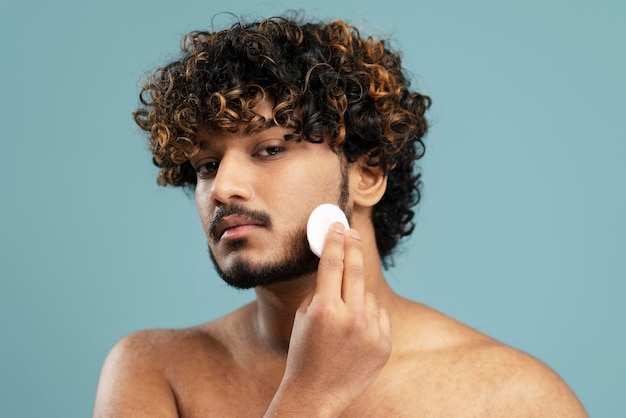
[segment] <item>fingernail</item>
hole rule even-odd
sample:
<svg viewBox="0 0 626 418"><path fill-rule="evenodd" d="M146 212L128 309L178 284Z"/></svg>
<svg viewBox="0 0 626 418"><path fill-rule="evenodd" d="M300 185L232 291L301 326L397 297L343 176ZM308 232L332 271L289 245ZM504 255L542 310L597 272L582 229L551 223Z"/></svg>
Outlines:
<svg viewBox="0 0 626 418"><path fill-rule="evenodd" d="M350 229L349 232L350 237L351 237L357 240L361 240L360 235L357 230L353 229Z"/></svg>
<svg viewBox="0 0 626 418"><path fill-rule="evenodd" d="M345 228L341 223L337 222L332 225L332 229L337 232L342 233L345 229Z"/></svg>

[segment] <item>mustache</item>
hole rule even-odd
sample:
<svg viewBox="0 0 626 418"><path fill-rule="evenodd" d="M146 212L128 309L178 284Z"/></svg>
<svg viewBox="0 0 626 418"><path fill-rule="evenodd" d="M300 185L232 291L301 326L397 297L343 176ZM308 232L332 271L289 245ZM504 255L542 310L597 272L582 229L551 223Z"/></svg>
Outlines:
<svg viewBox="0 0 626 418"><path fill-rule="evenodd" d="M223 206L218 208L212 221L209 230L209 235L212 239L219 223L224 217L232 215L241 216L260 223L266 226L271 226L271 221L270 217L267 213L250 209L240 205L233 205L226 207Z"/></svg>

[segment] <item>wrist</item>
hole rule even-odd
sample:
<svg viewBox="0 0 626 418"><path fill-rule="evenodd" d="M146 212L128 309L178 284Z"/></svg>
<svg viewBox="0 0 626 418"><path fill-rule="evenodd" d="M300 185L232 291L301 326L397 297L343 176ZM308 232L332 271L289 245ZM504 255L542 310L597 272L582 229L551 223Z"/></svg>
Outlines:
<svg viewBox="0 0 626 418"><path fill-rule="evenodd" d="M283 382L275 394L269 407L265 413L264 418L284 418L288 417L309 418L338 418L346 407L330 394L325 391L323 393L308 386L304 386L293 383L285 383Z"/></svg>

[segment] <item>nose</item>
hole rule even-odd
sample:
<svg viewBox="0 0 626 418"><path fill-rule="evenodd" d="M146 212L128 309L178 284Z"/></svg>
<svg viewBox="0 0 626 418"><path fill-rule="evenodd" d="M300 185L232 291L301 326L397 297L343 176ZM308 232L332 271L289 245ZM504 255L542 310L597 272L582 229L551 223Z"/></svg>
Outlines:
<svg viewBox="0 0 626 418"><path fill-rule="evenodd" d="M251 200L254 195L252 184L253 175L251 167L246 162L245 155L234 152L223 156L219 163L215 177L214 176L211 192L211 200L215 207L232 203L243 202Z"/></svg>

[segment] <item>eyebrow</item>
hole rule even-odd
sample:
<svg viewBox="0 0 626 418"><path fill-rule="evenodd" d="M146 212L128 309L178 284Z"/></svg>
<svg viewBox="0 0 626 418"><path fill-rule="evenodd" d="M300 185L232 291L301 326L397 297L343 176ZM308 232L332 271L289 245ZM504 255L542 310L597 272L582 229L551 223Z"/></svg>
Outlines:
<svg viewBox="0 0 626 418"><path fill-rule="evenodd" d="M266 119L266 121L265 123L259 132L269 129L273 127L278 127L278 126L273 118L269 119Z"/></svg>
<svg viewBox="0 0 626 418"><path fill-rule="evenodd" d="M207 129L203 129L205 135L202 136L207 139L200 139L198 134L196 134L197 143L202 151L207 150L210 142L211 142L211 134L216 132L219 133L227 131L219 130L214 131ZM262 127L258 130L248 135L250 136L259 134L263 132L272 128L284 128L276 124L274 118L266 118L266 120Z"/></svg>

